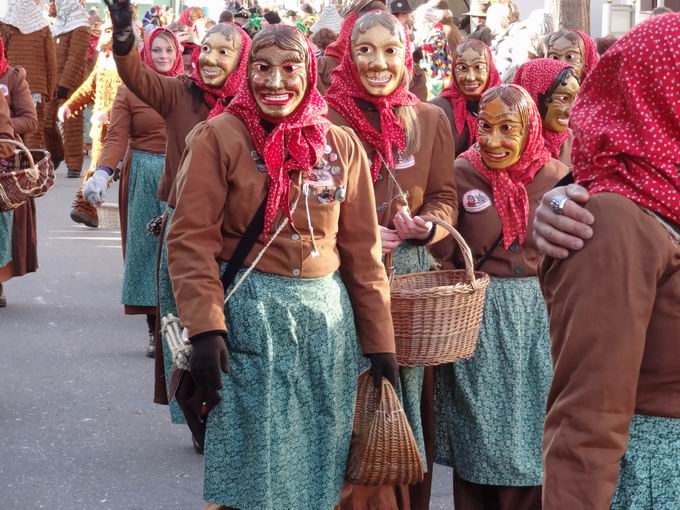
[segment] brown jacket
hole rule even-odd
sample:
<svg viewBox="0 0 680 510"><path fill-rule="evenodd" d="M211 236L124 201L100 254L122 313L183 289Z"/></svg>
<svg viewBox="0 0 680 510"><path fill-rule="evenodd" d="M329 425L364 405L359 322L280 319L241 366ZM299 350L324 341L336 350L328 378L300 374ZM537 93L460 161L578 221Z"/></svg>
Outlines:
<svg viewBox="0 0 680 510"><path fill-rule="evenodd" d="M87 67L86 55L90 44L90 31L88 27L80 27L72 31L62 34L55 38L57 63L57 86L61 86L67 88L71 94L77 89L86 77Z"/></svg>
<svg viewBox="0 0 680 510"><path fill-rule="evenodd" d="M414 163L412 167L394 171L399 187L408 195L408 205L412 215L430 215L454 225L457 221L458 203L456 195L456 183L453 170L454 155L448 122L440 110L426 103L420 103L414 106L420 135L420 148L414 155ZM376 206L380 225L395 228L392 221L402 204L393 199L398 191L384 165L374 186ZM348 122L335 110L329 109L328 119L336 126L349 126ZM377 111L364 109L364 113L373 126L379 129L379 120ZM437 228L431 243L437 242L448 234L445 230ZM361 142L370 160L375 152L370 145ZM368 104L360 103L363 107Z"/></svg>
<svg viewBox="0 0 680 510"><path fill-rule="evenodd" d="M457 229L468 244L472 252L473 260L478 260L495 244L502 230L502 223L493 202L493 196L490 184L466 159L458 158L455 163L455 169L460 207ZM540 255L533 238L532 227L535 211L544 193L553 187L569 170L558 160L550 159L527 187L530 206L530 214L527 236L523 245L515 242L507 250L500 246L493 251L480 270L497 277L521 277L536 276ZM450 237L432 247L433 255L442 261L443 269L462 267L462 259L458 258L457 243Z"/></svg>
<svg viewBox="0 0 680 510"><path fill-rule="evenodd" d="M11 66L22 66L26 71L26 78L32 94L40 94L51 99L57 80L57 66L55 45L49 27L45 27L35 32L28 34L23 34L13 26L0 23L0 38L4 40L7 60Z"/></svg>
<svg viewBox="0 0 680 510"><path fill-rule="evenodd" d="M0 79L0 85L6 86L8 90L12 125L15 134L22 136L35 131L38 127L38 120L35 107L28 84L25 78L26 74L25 70L21 67L10 67Z"/></svg>
<svg viewBox="0 0 680 510"><path fill-rule="evenodd" d="M381 257L381 252L375 206L366 156L352 131L332 126L327 135L326 167L317 169L303 184L311 190L306 202L296 173L292 173L291 202L300 197L293 215L294 226L287 225L266 252L257 267L258 271L296 278L315 278L325 276L339 270L352 302L358 336L364 353L394 352L394 336L389 303L389 287ZM218 274L217 259L229 260L245 230L266 194L268 174L258 169L251 153L255 150L245 125L235 117L225 114L198 126L191 135L178 177L178 200L168 237L169 269L180 315L191 336L208 331L226 331L223 309L224 292ZM311 257L312 245L306 205L308 206L319 256ZM261 235L244 264L248 267L263 247ZM316 182L313 177L323 174L332 184Z"/></svg>
<svg viewBox="0 0 680 510"><path fill-rule="evenodd" d="M585 242L585 247L564 260L545 259L541 266L540 277L550 316L554 377L549 396L544 441L545 478L543 497L545 510L579 509L594 510L609 508L618 478L620 461L627 448L629 425L634 414L680 418L680 357L677 352L680 332L680 247L657 221L627 198L611 193L594 194L586 206L595 218L593 238Z"/></svg>
<svg viewBox="0 0 680 510"><path fill-rule="evenodd" d="M0 94L0 139L14 139L14 134L10 117L10 110L4 95ZM0 140L0 159L5 159L12 155L14 151L14 146L9 144L3 143Z"/></svg>
<svg viewBox="0 0 680 510"><path fill-rule="evenodd" d="M189 133L198 123L207 119L209 110L199 94L192 93L193 82L188 76L168 77L162 76L141 62L137 47L133 46L127 56L115 56L118 71L123 82L138 98L156 110L165 121L167 144L165 165L158 192L159 199L174 206L176 201L175 179L182 155L186 145L186 138Z"/></svg>

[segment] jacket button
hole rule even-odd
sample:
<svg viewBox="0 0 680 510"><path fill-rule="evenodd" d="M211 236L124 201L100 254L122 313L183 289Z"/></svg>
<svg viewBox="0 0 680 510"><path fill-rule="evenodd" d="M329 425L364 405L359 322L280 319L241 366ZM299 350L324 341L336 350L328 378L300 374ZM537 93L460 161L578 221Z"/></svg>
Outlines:
<svg viewBox="0 0 680 510"><path fill-rule="evenodd" d="M292 275L296 277L300 276L301 272L300 269L296 268L294 268L292 272Z"/></svg>
<svg viewBox="0 0 680 510"><path fill-rule="evenodd" d="M524 268L521 266L517 266L516 268L515 266L514 272L517 274L523 274L524 272Z"/></svg>
<svg viewBox="0 0 680 510"><path fill-rule="evenodd" d="M291 235L291 239L294 241L298 241L300 238L299 234L295 233Z"/></svg>
<svg viewBox="0 0 680 510"><path fill-rule="evenodd" d="M519 243L515 242L509 247L509 248L511 252L517 252L519 251L521 247L520 247Z"/></svg>

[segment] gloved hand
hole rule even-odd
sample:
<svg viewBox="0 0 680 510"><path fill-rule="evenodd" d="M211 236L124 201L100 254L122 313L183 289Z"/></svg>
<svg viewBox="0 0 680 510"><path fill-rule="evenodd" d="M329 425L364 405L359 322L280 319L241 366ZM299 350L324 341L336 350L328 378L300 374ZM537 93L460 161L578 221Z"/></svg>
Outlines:
<svg viewBox="0 0 680 510"><path fill-rule="evenodd" d="M223 385L221 372L229 372L229 366L228 353L225 340L222 335L209 333L191 337L192 351L190 362L191 373L199 391L204 397L208 407L200 414L207 414L220 400L218 391Z"/></svg>
<svg viewBox="0 0 680 510"><path fill-rule="evenodd" d="M57 86L57 87L55 91L54 96L56 99L64 100L68 98L70 94L69 93L69 89L65 87L61 86Z"/></svg>
<svg viewBox="0 0 680 510"><path fill-rule="evenodd" d="M94 206L101 205L104 201L104 197L109 185L110 175L109 171L103 167L98 167L95 172L85 183L83 190L83 197Z"/></svg>
<svg viewBox="0 0 680 510"><path fill-rule="evenodd" d="M104 0L109 10L113 31L113 41L112 46L114 54L123 56L128 54L134 44L135 40L132 24L133 11L130 0Z"/></svg>
<svg viewBox="0 0 680 510"><path fill-rule="evenodd" d="M381 381L384 376L394 387L397 384L398 366L396 355L393 353L372 353L367 355L371 364L371 372L374 384L377 388L381 385Z"/></svg>

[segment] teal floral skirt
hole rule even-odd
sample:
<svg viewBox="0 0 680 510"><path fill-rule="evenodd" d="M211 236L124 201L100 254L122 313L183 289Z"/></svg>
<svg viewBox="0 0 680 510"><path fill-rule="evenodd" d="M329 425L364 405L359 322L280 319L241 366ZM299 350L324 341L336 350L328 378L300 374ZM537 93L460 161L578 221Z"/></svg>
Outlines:
<svg viewBox="0 0 680 510"><path fill-rule="evenodd" d="M12 211L5 212L0 212L0 267L7 265L12 259L12 236L14 212Z"/></svg>
<svg viewBox="0 0 680 510"><path fill-rule="evenodd" d="M207 423L204 462L204 499L208 502L221 504L243 510L329 510L339 501L348 455L361 356L355 329L351 303L343 283L337 274L313 279L296 279L253 271L226 305L229 332L227 343L230 359L230 372L223 375L224 387L220 390L221 402L211 411Z"/></svg>
<svg viewBox="0 0 680 510"><path fill-rule="evenodd" d="M515 486L534 486L542 484L542 439L547 397L552 377L552 368L547 310L536 278L492 278L486 293L484 314L476 352L473 358L439 367L435 370L435 405L436 447L435 462L454 467L461 479L477 484Z"/></svg>
<svg viewBox="0 0 680 510"><path fill-rule="evenodd" d="M612 510L680 510L680 419L650 416L636 415L631 423L627 451L621 461L621 469L616 491L611 503Z"/></svg>
<svg viewBox="0 0 680 510"><path fill-rule="evenodd" d="M154 307L157 300L156 275L156 263L158 248L158 238L145 229L148 222L162 213L161 205L157 197L157 190L165 159L163 155L134 150L130 168L128 195L127 230L126 249L122 293L122 303L131 306Z"/></svg>
<svg viewBox="0 0 680 510"><path fill-rule="evenodd" d="M170 313L177 317L178 313L168 269L168 261L167 238L169 227L175 210L168 206L165 210L166 219L164 223L165 227L163 231L162 240L161 253L158 270L158 300L160 317L162 317ZM166 383L171 380L172 366L172 358L170 350L164 336L163 341L163 356L165 376ZM186 420L181 409L174 398L169 403L170 416L172 424L186 424Z"/></svg>

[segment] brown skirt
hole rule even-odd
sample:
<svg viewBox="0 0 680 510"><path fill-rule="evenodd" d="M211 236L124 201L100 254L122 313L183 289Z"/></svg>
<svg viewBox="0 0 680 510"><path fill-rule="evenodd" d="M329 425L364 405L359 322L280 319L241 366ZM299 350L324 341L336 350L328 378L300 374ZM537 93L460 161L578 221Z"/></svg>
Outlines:
<svg viewBox="0 0 680 510"><path fill-rule="evenodd" d="M36 215L35 203L33 199L29 199L21 206L14 211L12 230L12 261L1 269L0 274L0 283L9 280L10 278L22 276L28 273L34 272L38 270Z"/></svg>
<svg viewBox="0 0 680 510"><path fill-rule="evenodd" d="M453 481L454 504L455 510L542 510L542 486L515 487L511 486L496 486L475 484L461 479L454 471Z"/></svg>

